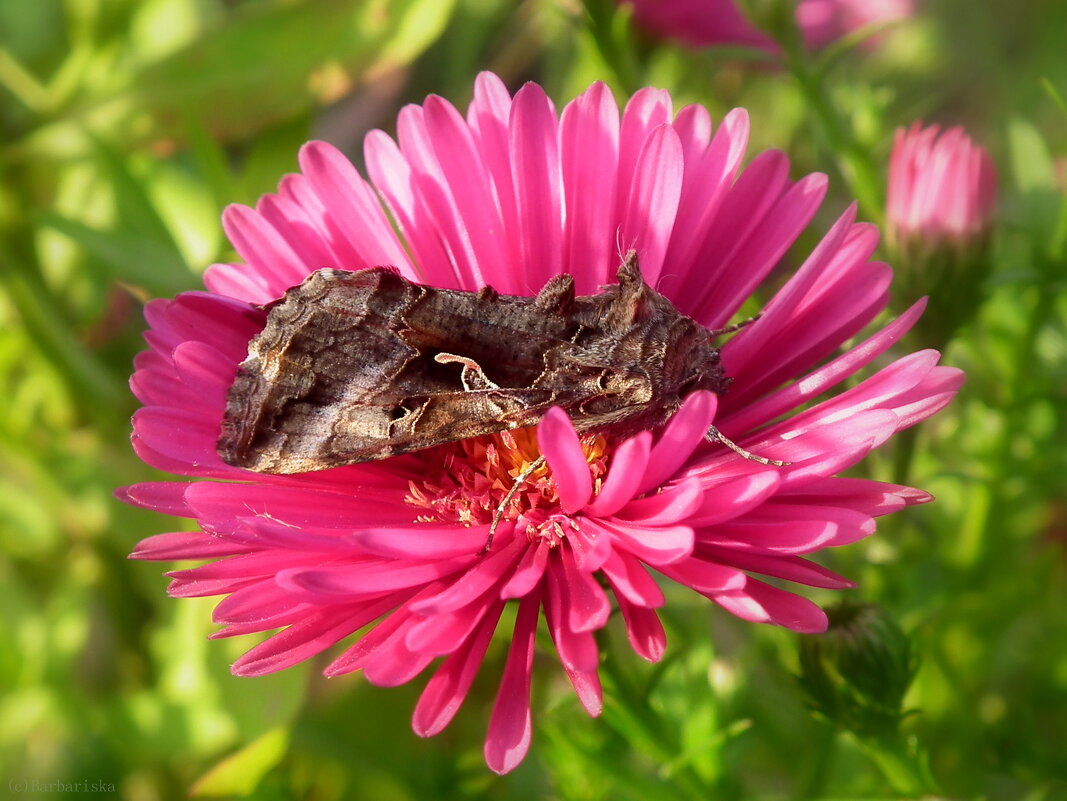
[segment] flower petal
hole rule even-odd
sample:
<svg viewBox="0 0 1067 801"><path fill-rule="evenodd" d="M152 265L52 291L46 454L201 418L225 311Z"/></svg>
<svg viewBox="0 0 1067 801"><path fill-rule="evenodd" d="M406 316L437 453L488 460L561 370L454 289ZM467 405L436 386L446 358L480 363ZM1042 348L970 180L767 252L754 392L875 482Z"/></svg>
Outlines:
<svg viewBox="0 0 1067 801"><path fill-rule="evenodd" d="M547 462L559 494L561 508L566 513L572 513L582 508L588 501L592 493L592 481L588 464L573 424L567 414L561 408L553 407L547 413L537 428L538 445Z"/></svg>
<svg viewBox="0 0 1067 801"><path fill-rule="evenodd" d="M540 603L539 597L532 595L524 598L520 604L503 676L491 716L484 749L484 757L489 768L499 774L509 772L521 762L529 748L531 737L530 690L534 640Z"/></svg>

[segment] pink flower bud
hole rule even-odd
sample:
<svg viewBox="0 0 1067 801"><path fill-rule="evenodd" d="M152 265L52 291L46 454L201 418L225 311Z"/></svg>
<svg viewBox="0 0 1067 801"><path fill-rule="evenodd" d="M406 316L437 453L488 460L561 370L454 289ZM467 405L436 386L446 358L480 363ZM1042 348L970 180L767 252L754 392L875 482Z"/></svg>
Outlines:
<svg viewBox="0 0 1067 801"><path fill-rule="evenodd" d="M916 0L799 0L795 13L797 24L809 49L819 49L844 36L868 26L888 23L912 17L915 11ZM864 41L868 49L877 43L879 36Z"/></svg>
<svg viewBox="0 0 1067 801"><path fill-rule="evenodd" d="M719 45L750 47L777 54L778 48L773 39L753 26L731 0L628 0L633 7L634 21L644 30L656 36L674 39L693 47L705 47Z"/></svg>
<svg viewBox="0 0 1067 801"><path fill-rule="evenodd" d="M908 129L897 129L889 167L887 214L891 236L900 244L909 239L922 239L925 250L946 240L962 245L972 242L988 228L996 206L996 172L992 160L984 149L974 144L959 126L943 131L936 125L924 128L917 122Z"/></svg>

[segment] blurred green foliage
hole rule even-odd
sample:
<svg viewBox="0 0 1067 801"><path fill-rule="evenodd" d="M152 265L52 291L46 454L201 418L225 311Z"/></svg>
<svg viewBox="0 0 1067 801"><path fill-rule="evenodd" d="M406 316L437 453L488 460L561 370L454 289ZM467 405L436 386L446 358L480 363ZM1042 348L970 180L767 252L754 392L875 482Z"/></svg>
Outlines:
<svg viewBox="0 0 1067 801"><path fill-rule="evenodd" d="M252 202L294 166L297 147L311 136L332 140L356 159L366 130L392 127L398 106L433 91L463 105L478 69L494 69L512 87L536 78L561 105L594 79L608 80L620 98L645 83L666 86L680 102L703 102L717 119L734 104L750 108L754 146L787 149L797 175L819 168L834 178L823 224L856 197L866 218L879 220L892 130L917 118L965 125L999 163L1002 199L984 302L947 347L946 361L967 369L969 382L952 408L924 426L918 440L870 459L865 473L886 480L902 474L940 500L883 521L878 536L825 557L830 566L860 581L853 600L878 603L911 632L920 668L906 700L905 735L922 745L946 798L1067 799L1067 421L1065 125L1067 3L932 0L876 52L830 51L791 75L736 51L693 51L646 39L606 0L41 0L0 3L0 504L0 635L0 788L19 782L104 782L121 798L248 797L271 799L592 798L873 799L900 797L861 742L811 714L796 683L798 640L787 632L742 624L682 593L673 593L665 615L671 647L662 665L639 663L614 627L605 635L605 713L588 722L548 658L535 692L535 743L530 759L505 779L488 774L481 762L481 741L495 682L480 682L451 730L425 742L407 728L417 689L372 690L359 678L324 681L313 664L262 679L234 679L226 667L249 643L209 641L211 600L168 600L159 566L126 561L134 542L175 522L113 501L113 487L158 476L135 459L126 442L134 401L124 386L140 342L142 300L197 287L204 266L230 255L217 216L229 202ZM774 19L774 0L748 4L755 18ZM499 674L500 649L491 652L484 676Z"/></svg>

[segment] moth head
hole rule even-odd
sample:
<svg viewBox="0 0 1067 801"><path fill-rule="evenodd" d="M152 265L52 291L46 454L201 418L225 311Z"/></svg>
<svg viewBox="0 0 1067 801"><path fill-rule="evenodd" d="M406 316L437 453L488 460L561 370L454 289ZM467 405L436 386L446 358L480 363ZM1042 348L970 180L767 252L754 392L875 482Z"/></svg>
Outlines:
<svg viewBox="0 0 1067 801"><path fill-rule="evenodd" d="M713 344L713 338L708 336L706 330L694 322L691 328L676 340L673 351L669 359L678 375L678 397L683 398L694 391L705 390L719 394L724 393L731 380L724 374L719 348ZM671 366L665 364L665 368L669 371Z"/></svg>

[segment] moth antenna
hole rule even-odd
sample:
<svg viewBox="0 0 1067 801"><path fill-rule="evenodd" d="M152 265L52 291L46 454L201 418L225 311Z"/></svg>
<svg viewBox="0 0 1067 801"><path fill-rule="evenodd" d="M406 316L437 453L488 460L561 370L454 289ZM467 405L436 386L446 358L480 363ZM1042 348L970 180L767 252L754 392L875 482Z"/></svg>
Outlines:
<svg viewBox="0 0 1067 801"><path fill-rule="evenodd" d="M497 528L502 520L506 509L520 488L532 474L547 462L542 454L515 478L512 486L496 509L482 554L487 554L490 550Z"/></svg>
<svg viewBox="0 0 1067 801"><path fill-rule="evenodd" d="M636 249L636 237L633 238L627 247L623 247L622 236L622 226L616 227L616 246L617 256L620 262L624 261L628 258L629 254Z"/></svg>
<svg viewBox="0 0 1067 801"><path fill-rule="evenodd" d="M759 320L763 316L761 312L747 319L723 328L713 330L708 332L709 338L716 338L739 330Z"/></svg>
<svg viewBox="0 0 1067 801"><path fill-rule="evenodd" d="M779 460L771 459L754 454L735 443L724 435L713 425L709 427L705 437L709 441L717 441L724 445L747 460L754 461L764 465L785 466L792 464L791 462Z"/></svg>

